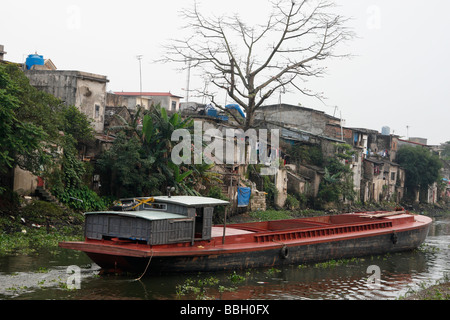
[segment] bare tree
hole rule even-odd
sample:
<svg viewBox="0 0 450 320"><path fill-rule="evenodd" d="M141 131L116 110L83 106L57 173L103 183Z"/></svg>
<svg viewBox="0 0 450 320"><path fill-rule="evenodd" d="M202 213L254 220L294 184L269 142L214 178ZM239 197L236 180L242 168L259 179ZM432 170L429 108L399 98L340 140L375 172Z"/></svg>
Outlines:
<svg viewBox="0 0 450 320"><path fill-rule="evenodd" d="M201 13L197 4L182 13L187 22L185 28L192 31L188 39L172 39L166 47L165 61L184 63L190 60L190 67L199 68L207 83L214 85L218 89L226 90L228 96L241 106L246 114L246 120L237 119L243 128L247 129L253 126L255 111L260 107L277 91L286 92L290 90L297 90L305 95L322 98L322 94L312 92L302 85L308 78L322 76L326 68L321 61L329 58L347 56L336 52L336 45L353 37L353 32L345 26L348 19L332 13L334 4L325 0L271 0L272 11L264 25L248 26L238 15L218 17L206 17ZM217 108L224 109L215 99L215 93L204 92Z"/></svg>

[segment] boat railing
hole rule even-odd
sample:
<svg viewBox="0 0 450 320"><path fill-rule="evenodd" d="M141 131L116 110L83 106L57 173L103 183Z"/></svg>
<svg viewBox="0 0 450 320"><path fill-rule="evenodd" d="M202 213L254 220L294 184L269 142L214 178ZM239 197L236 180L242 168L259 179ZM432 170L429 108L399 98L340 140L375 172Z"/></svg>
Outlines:
<svg viewBox="0 0 450 320"><path fill-rule="evenodd" d="M293 230L269 232L262 234L258 234L254 235L254 238L257 243L261 243L277 241L284 241L304 239L320 237L327 236L340 235L350 233L367 231L393 227L391 221L383 221L381 222L365 223L349 225L345 225L329 227L310 228L301 230Z"/></svg>

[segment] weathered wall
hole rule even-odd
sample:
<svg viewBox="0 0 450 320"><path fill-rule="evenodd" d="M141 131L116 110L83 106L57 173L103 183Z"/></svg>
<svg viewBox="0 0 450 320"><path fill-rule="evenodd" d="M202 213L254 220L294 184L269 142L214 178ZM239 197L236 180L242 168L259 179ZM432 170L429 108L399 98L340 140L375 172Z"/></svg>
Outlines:
<svg viewBox="0 0 450 320"><path fill-rule="evenodd" d="M280 105L274 105L261 107L255 114L255 120L260 121L267 121L281 123L288 127L290 126L316 135L320 135L324 134L326 125L329 124L335 124L339 125L339 119L329 116L323 112L312 109L291 105L282 104Z"/></svg>
<svg viewBox="0 0 450 320"><path fill-rule="evenodd" d="M29 195L33 193L36 189L37 188L38 178L30 172L28 171L22 170L21 168L17 167L14 170L14 180L13 191L14 191L21 195Z"/></svg>
<svg viewBox="0 0 450 320"><path fill-rule="evenodd" d="M321 180L324 173L323 169L315 166L309 165L300 164L298 167L298 171L300 175L306 178L310 181L310 188L307 188L307 195L311 197L317 197Z"/></svg>
<svg viewBox="0 0 450 320"><path fill-rule="evenodd" d="M266 193L261 191L258 191L254 189L252 189L252 194L250 200L250 210L253 211L265 211L266 209Z"/></svg>
<svg viewBox="0 0 450 320"><path fill-rule="evenodd" d="M155 105L158 104L160 104L162 108L163 108L169 111L177 111L179 108L179 99L176 100L172 98L169 96L151 96L152 100ZM172 107L172 101L176 101L177 103L177 105L176 110L173 110Z"/></svg>
<svg viewBox="0 0 450 320"><path fill-rule="evenodd" d="M282 168L278 169L277 172L275 179L275 184L278 191L275 197L275 204L280 207L284 207L287 197L287 181L288 181L286 168Z"/></svg>
<svg viewBox="0 0 450 320"><path fill-rule="evenodd" d="M77 81L77 71L56 71L32 70L28 70L24 72L30 81L30 84L40 90L47 92L64 101L66 105L75 105L76 101Z"/></svg>
<svg viewBox="0 0 450 320"><path fill-rule="evenodd" d="M103 132L104 115L106 104L106 84L108 81L106 76L97 75L89 73L77 71L53 70L28 70L24 72L30 81L30 84L38 89L49 93L62 100L67 105L71 105L75 106L88 117L93 120L92 124L96 132Z"/></svg>
<svg viewBox="0 0 450 320"><path fill-rule="evenodd" d="M348 128L344 128L339 125L331 124L326 124L325 128L324 133L325 136L339 140L343 140L348 144L353 145L353 130Z"/></svg>
<svg viewBox="0 0 450 320"><path fill-rule="evenodd" d="M76 101L75 106L82 112L93 120L92 126L93 125L96 132L103 132L104 126L104 119L106 103L106 82L98 81L95 76L80 72L77 78L77 82Z"/></svg>

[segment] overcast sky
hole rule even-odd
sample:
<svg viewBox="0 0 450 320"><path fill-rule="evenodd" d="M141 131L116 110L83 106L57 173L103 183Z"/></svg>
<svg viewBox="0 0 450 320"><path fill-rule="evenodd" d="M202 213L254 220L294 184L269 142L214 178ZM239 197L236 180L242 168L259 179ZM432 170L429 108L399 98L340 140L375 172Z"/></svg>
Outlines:
<svg viewBox="0 0 450 320"><path fill-rule="evenodd" d="M432 0L428 1L408 0L383 1L371 0L340 0L339 12L354 19L349 23L359 37L343 48L356 57L348 60L336 60L328 63L328 76L307 84L313 89L323 92L327 98L326 103L306 98L299 94L290 94L282 97L282 102L313 108L344 119L346 126L372 129L380 131L383 126L389 126L392 133L403 136L428 138L428 144L439 144L450 140L450 92L449 88L450 62L450 18L450 0ZM193 3L189 0L143 1L95 1L30 1L16 0L2 3L0 10L0 43L5 46L7 61L23 62L28 54L36 52L51 60L60 70L77 70L105 75L109 78L108 91L139 91L139 65L136 55L143 55L142 65L143 91L168 91L185 97L187 74L176 70L175 66L152 63L162 54L162 46L168 39L177 37L182 33L179 12ZM267 13L264 0L203 0L204 12L238 13L250 22L263 20ZM191 88L200 83L194 75L191 81ZM279 102L277 95L270 103Z"/></svg>

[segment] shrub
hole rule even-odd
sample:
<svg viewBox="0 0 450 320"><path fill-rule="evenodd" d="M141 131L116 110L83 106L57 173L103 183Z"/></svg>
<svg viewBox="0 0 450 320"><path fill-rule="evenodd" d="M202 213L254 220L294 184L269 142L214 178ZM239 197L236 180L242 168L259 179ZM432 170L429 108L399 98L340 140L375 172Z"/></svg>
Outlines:
<svg viewBox="0 0 450 320"><path fill-rule="evenodd" d="M285 204L286 208L292 210L299 209L300 207L300 201L292 195L288 193Z"/></svg>
<svg viewBox="0 0 450 320"><path fill-rule="evenodd" d="M67 205L71 208L75 210L84 211L97 211L104 210L110 205L109 200L105 198L101 198L98 194L91 190L87 186L83 186L79 188L64 189L64 191L57 193L57 198L63 203Z"/></svg>

